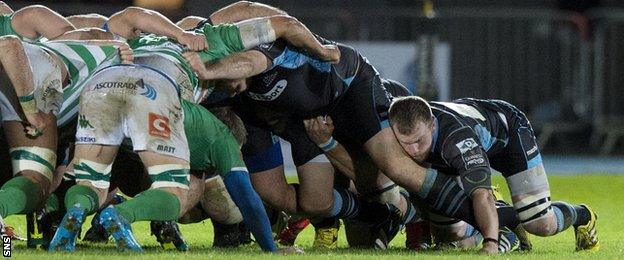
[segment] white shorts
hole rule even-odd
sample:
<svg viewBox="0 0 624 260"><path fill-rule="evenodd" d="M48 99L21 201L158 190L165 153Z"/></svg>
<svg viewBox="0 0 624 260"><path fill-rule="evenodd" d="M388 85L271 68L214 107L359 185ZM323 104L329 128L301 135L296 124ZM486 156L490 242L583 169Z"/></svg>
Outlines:
<svg viewBox="0 0 624 260"><path fill-rule="evenodd" d="M134 151L150 151L179 158L189 162L189 151L183 123L184 117L175 83L169 77L157 70L143 65L115 65L96 72L86 83L80 97L78 125L76 136L76 144L120 145L126 136L132 140Z"/></svg>
<svg viewBox="0 0 624 260"><path fill-rule="evenodd" d="M57 115L63 102L63 95L61 81L61 77L62 73L60 65L54 60L53 56L41 47L29 43L23 42L23 47L26 54L33 77L34 87L34 96L38 109L46 113L52 112L55 115ZM23 121L20 117L17 111L21 110L17 96L12 84L2 84L0 94L0 110L2 121Z"/></svg>

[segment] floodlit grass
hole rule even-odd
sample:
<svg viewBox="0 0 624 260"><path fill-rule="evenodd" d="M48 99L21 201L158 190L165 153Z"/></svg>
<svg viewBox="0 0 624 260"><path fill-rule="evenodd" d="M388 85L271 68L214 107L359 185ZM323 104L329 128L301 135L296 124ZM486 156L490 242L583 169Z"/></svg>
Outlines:
<svg viewBox="0 0 624 260"><path fill-rule="evenodd" d="M514 253L497 257L499 258L522 259L530 258L537 259L565 259L581 257L600 259L608 259L623 258L624 251L624 175L581 175L577 176L551 176L550 180L553 200L564 200L575 203L587 203L598 212L598 232L602 247L598 253L578 253L574 251L574 236L572 228L554 237L545 238L531 237L535 249L529 253ZM135 223L133 227L135 235L146 251L144 254L126 253L117 252L112 241L105 245L95 245L79 242L77 252L73 253L50 253L25 248L25 242L15 242L13 257L45 260L52 259L112 259L124 257L128 259L211 258L251 259L277 257L271 254L261 253L259 248L255 245L229 250L216 250L211 248L213 237L212 226L209 220L202 223L187 225L181 225L181 229L191 248L189 252L183 253L161 250L154 238L149 236L149 226L147 222ZM298 237L297 244L305 249L306 253L296 258L305 259L333 258L354 259L386 259L443 258L460 259L483 258L473 250L468 250L413 252L404 249L405 235L401 233L391 242L391 249L385 251L355 250L348 249L344 233L341 228L338 250L325 251L311 249L314 233L313 229L309 227ZM23 216L12 216L6 219L7 223L14 226L19 234L26 234L25 222ZM504 194L509 194L502 178L494 177L494 183L500 186ZM83 229L88 229L88 223Z"/></svg>

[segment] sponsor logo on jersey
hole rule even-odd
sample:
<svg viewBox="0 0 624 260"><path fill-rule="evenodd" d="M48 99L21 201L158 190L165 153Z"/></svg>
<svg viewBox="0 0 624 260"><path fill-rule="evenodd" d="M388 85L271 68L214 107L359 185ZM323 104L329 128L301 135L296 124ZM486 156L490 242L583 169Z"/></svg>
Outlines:
<svg viewBox="0 0 624 260"><path fill-rule="evenodd" d="M250 97L255 100L260 101L272 101L278 98L283 92L286 88L288 83L287 80L283 79L277 82L272 89L267 92L263 94L248 92Z"/></svg>
<svg viewBox="0 0 624 260"><path fill-rule="evenodd" d="M172 153L174 153L176 148L174 147L163 145L158 145L157 147L157 151L168 153L174 154Z"/></svg>
<svg viewBox="0 0 624 260"><path fill-rule="evenodd" d="M148 117L149 117L148 123L149 125L149 134L152 136L160 137L162 138L169 139L170 137L171 132L169 124L169 118L165 116L153 113L149 113Z"/></svg>
<svg viewBox="0 0 624 260"><path fill-rule="evenodd" d="M478 146L477 142L472 138L469 138L465 139L456 144L456 147L461 151L459 152L463 154L470 150Z"/></svg>
<svg viewBox="0 0 624 260"><path fill-rule="evenodd" d="M155 100L157 96L157 93L155 89L151 86L147 84L141 84L141 88L144 89L144 92L140 93L140 95L144 96L151 100ZM143 83L142 79L141 82L142 83Z"/></svg>
<svg viewBox="0 0 624 260"><path fill-rule="evenodd" d="M78 142L85 143L94 143L96 142L96 138L92 137L78 137L76 138Z"/></svg>
<svg viewBox="0 0 624 260"><path fill-rule="evenodd" d="M131 94L136 95L139 88L143 88L143 80L141 79L135 82L122 82L118 81L104 82L97 83L93 89L94 90L104 90L126 94Z"/></svg>
<svg viewBox="0 0 624 260"><path fill-rule="evenodd" d="M79 117L78 124L79 128L86 129L94 129L94 128L91 124L89 120L83 115L79 115Z"/></svg>
<svg viewBox="0 0 624 260"><path fill-rule="evenodd" d="M462 160L464 161L465 167L468 170L472 168L483 166L487 166L486 156L485 156L483 151L479 147L478 143L472 138L466 138L455 145L459 150L461 154Z"/></svg>

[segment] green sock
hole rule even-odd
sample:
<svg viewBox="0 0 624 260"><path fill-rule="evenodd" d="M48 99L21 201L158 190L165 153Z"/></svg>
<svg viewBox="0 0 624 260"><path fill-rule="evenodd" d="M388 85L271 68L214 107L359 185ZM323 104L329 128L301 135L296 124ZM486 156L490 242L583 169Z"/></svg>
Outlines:
<svg viewBox="0 0 624 260"><path fill-rule="evenodd" d="M98 194L92 188L82 185L75 185L68 190L65 197L65 204L67 208L72 207L78 203L87 213L87 214L91 214L95 212L99 207L99 201Z"/></svg>
<svg viewBox="0 0 624 260"><path fill-rule="evenodd" d="M45 205L46 212L49 212L47 213L58 211L60 208L60 202L56 194L52 193L48 198Z"/></svg>
<svg viewBox="0 0 624 260"><path fill-rule="evenodd" d="M125 218L130 223L137 221L149 220L166 221L177 220L180 209L180 200L174 195L165 191L157 189L150 189L141 193L132 199L117 205L115 207L119 214Z"/></svg>
<svg viewBox="0 0 624 260"><path fill-rule="evenodd" d="M17 176L5 183L0 190L0 216L5 217L19 213L29 213L35 210L41 200L41 190L40 186L34 183L34 182L23 176Z"/></svg>

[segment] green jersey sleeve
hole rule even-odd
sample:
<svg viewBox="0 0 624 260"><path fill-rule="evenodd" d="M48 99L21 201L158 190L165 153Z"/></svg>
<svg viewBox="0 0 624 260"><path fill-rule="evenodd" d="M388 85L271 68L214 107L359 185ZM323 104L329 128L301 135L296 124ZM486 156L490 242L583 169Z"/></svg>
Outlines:
<svg viewBox="0 0 624 260"><path fill-rule="evenodd" d="M11 23L12 19L12 14L3 14L5 15L0 15L0 36L13 35L19 36L14 30Z"/></svg>
<svg viewBox="0 0 624 260"><path fill-rule="evenodd" d="M219 59L231 54L245 50L241 37L239 28L233 24L225 24L215 25L205 24L204 26L196 30L197 33L203 33L208 44L208 50L201 51L200 54L202 61L209 62Z"/></svg>

